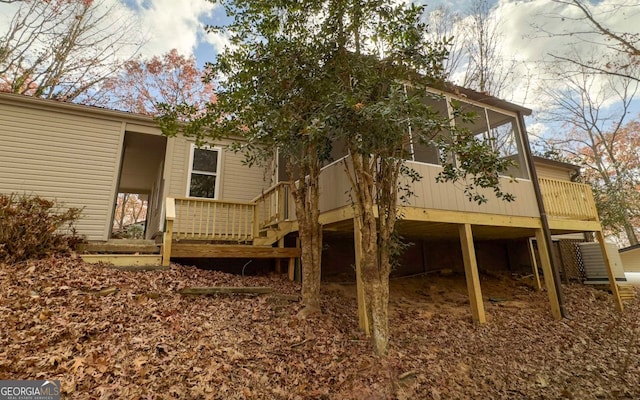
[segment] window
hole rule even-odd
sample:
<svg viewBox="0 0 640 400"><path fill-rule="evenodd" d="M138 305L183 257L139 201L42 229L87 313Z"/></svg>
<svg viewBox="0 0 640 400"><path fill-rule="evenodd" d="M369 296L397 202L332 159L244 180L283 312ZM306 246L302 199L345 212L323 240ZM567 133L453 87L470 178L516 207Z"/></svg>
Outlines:
<svg viewBox="0 0 640 400"><path fill-rule="evenodd" d="M440 138L448 136L448 132L444 131L436 132L427 132L422 135L415 135L409 126L406 150L408 160L437 165L441 165L440 155L440 151L437 145L436 141ZM430 108L444 118L448 117L447 100L443 97L433 94L427 97L426 101Z"/></svg>
<svg viewBox="0 0 640 400"><path fill-rule="evenodd" d="M219 185L220 163L221 150L218 148L198 148L192 143L191 152L191 159L189 173L189 184L187 188L187 195L190 197L195 197L216 199Z"/></svg>
<svg viewBox="0 0 640 400"><path fill-rule="evenodd" d="M476 117L471 121L463 121L461 117L456 117L455 122L456 126L468 129L479 140L483 141L490 140L491 147L498 153L501 158L510 159L516 164L507 171L505 175L528 179L528 174L525 167L525 163L523 154L519 140L519 130L516 117L511 115L462 101L459 101L463 112L472 112Z"/></svg>

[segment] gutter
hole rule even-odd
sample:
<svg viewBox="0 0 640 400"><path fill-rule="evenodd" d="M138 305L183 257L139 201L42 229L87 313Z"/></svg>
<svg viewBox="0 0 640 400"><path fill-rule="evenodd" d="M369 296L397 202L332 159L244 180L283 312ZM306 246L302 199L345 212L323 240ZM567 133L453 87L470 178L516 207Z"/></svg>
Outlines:
<svg viewBox="0 0 640 400"><path fill-rule="evenodd" d="M521 136L523 143L523 147L525 155L529 168L540 215L544 236L548 251L551 267L554 277L554 285L559 305L561 316L566 319L568 316L565 306L564 297L562 293L560 281L560 276L553 250L553 243L547 215L544 204L533 156L531 150L525 123L522 114L518 112L518 119L521 126Z"/></svg>

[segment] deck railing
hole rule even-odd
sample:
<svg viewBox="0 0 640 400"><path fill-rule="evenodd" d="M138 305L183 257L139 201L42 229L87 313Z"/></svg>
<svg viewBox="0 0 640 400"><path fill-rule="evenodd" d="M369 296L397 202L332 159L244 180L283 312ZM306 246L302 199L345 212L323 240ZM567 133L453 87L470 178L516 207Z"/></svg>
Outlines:
<svg viewBox="0 0 640 400"><path fill-rule="evenodd" d="M598 215L592 191L589 185L540 177L539 181L545 207L546 211L549 216L566 218L580 220L598 220Z"/></svg>
<svg viewBox="0 0 640 400"><path fill-rule="evenodd" d="M240 242L249 242L258 236L261 229L288 220L291 212L290 190L288 184L280 183L266 190L250 202L234 202L192 198L168 198L165 209L166 219L165 236L167 240L176 239L183 239ZM597 212L590 185L544 178L539 178L540 185L546 210L549 216L580 220L597 221Z"/></svg>
<svg viewBox="0 0 640 400"><path fill-rule="evenodd" d="M256 207L257 219L260 228L267 227L289 219L290 195L290 189L288 183L281 182L271 187L255 198L251 201Z"/></svg>
<svg viewBox="0 0 640 400"><path fill-rule="evenodd" d="M180 239L234 241L240 242L252 240L256 232L255 203L231 202L206 199L186 198L175 198L175 220L173 226L173 239Z"/></svg>

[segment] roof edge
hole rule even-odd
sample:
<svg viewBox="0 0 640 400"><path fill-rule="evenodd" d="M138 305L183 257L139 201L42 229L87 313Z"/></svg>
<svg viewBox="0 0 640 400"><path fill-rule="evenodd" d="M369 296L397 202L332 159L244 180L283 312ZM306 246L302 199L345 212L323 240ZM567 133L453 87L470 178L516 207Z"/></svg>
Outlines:
<svg viewBox="0 0 640 400"><path fill-rule="evenodd" d="M56 100L50 99L44 99L26 95L4 92L0 92L0 103L14 103L32 106L33 107L54 109L63 110L74 113L88 113L112 119L157 127L159 127L152 116L117 110Z"/></svg>

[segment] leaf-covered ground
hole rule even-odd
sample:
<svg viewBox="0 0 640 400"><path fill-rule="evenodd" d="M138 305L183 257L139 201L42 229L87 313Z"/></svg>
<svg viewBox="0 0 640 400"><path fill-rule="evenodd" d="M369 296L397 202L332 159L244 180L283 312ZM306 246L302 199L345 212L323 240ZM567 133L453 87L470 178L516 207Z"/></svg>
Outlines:
<svg viewBox="0 0 640 400"><path fill-rule="evenodd" d="M392 339L388 356L376 358L368 342L357 330L355 291L352 285L328 284L323 287L324 315L301 321L295 317L301 307L290 299L300 288L278 277L243 277L179 266L160 272L122 272L68 258L31 262L17 266L0 266L0 379L60 379L65 398L84 399L373 399L540 398L545 399L640 398L640 303L628 301L624 315L614 313L610 294L580 285L564 286L570 320L555 321L551 318L545 293L536 293L508 278L482 276L488 324L480 327L472 325L463 276L427 276L392 281L391 320ZM207 297L182 297L176 291L187 286L272 286L278 295L219 295Z"/></svg>

